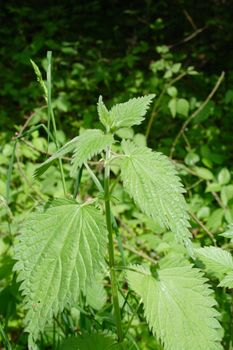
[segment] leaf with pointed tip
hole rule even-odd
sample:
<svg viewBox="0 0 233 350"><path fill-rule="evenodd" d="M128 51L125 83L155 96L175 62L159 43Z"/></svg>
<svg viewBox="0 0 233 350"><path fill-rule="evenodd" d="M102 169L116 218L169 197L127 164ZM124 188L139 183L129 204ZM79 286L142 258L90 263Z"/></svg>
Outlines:
<svg viewBox="0 0 233 350"><path fill-rule="evenodd" d="M232 271L228 273L219 284L218 286L222 287L233 288L233 271Z"/></svg>
<svg viewBox="0 0 233 350"><path fill-rule="evenodd" d="M30 61L32 65L37 78L37 80L39 83L43 91L45 100L47 103L48 99L48 90L46 85L42 77L41 71L40 70L36 63L31 59L30 60Z"/></svg>
<svg viewBox="0 0 233 350"><path fill-rule="evenodd" d="M82 166L82 164L91 159L95 155L101 153L106 147L111 145L114 141L113 136L109 134L104 134L101 130L97 129L93 129L91 130L87 130L79 136L73 139L67 143L56 152L52 156L39 166L35 172L35 176L39 176L43 174L52 164L55 160L60 158L70 152L74 151L72 161L73 165L72 170L72 174L74 174L78 168Z"/></svg>
<svg viewBox="0 0 233 350"><path fill-rule="evenodd" d="M148 147L139 147L129 141L123 141L122 146L125 156L121 158L120 162L121 174L121 178L125 189L134 200L136 204L144 213L152 218L156 224L167 227L175 234L178 241L183 242L192 255L192 250L190 240L191 235L188 228L190 227L187 211L187 206L183 194L184 190L179 178L174 167L168 158L160 153L156 152L152 152Z"/></svg>
<svg viewBox="0 0 233 350"><path fill-rule="evenodd" d="M71 173L74 175L78 168L87 161L91 159L94 156L100 153L104 150L109 146L113 144L114 140L113 136L110 134L105 134L100 130L96 129L92 129L87 131L81 135L80 136L75 148L72 160L72 169Z"/></svg>
<svg viewBox="0 0 233 350"><path fill-rule="evenodd" d="M53 164L55 160L61 158L65 155L73 151L78 141L80 136L76 137L68 142L63 146L56 152L51 156L37 168L34 174L35 177L39 177L40 176Z"/></svg>
<svg viewBox="0 0 233 350"><path fill-rule="evenodd" d="M206 280L200 270L192 268L191 264L186 264L186 266L166 268L157 270L158 277L154 278L151 274L149 268L137 265L131 265L130 268L136 270L127 272L128 281L131 287L142 299L144 306L144 313L150 328L163 345L165 350L223 350L220 342L221 338L220 333L220 325L216 318L220 315L214 308L216 302L212 296L212 292L206 283Z"/></svg>
<svg viewBox="0 0 233 350"><path fill-rule="evenodd" d="M139 125L144 119L144 117L155 95L153 94L148 95L136 98L133 98L124 103L117 104L113 106L109 112L109 125L110 129L114 130L125 127L130 127L134 125Z"/></svg>
<svg viewBox="0 0 233 350"><path fill-rule="evenodd" d="M27 310L26 321L27 327L26 329L34 340L38 338L39 332L43 330L47 322L51 322L53 316L64 309L69 304L76 302L81 291L86 292L86 285L92 281L96 273L102 269L104 265L104 259L107 242L107 235L104 217L93 205L89 204L78 205L71 201L60 205L52 206L44 211L39 211L32 214L28 217L23 226L19 241L15 248L15 259L18 260L14 268L18 273L18 281L22 281L21 288L25 301L25 307Z"/></svg>
<svg viewBox="0 0 233 350"><path fill-rule="evenodd" d="M97 105L97 109L99 117L100 120L103 125L107 128L109 127L110 121L109 112L106 107L103 101L103 100L102 96L99 96L98 104Z"/></svg>
<svg viewBox="0 0 233 350"><path fill-rule="evenodd" d="M231 255L229 252L222 249L218 247L208 246L210 247L206 247L195 249L195 254L204 264L207 271L220 280L224 277L225 274L231 271L233 271L233 260Z"/></svg>

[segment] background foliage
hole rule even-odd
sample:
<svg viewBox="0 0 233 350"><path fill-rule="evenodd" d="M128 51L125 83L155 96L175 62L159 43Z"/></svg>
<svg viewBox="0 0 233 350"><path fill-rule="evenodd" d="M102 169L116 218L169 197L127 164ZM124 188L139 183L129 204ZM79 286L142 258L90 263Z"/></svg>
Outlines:
<svg viewBox="0 0 233 350"><path fill-rule="evenodd" d="M233 27L231 15L233 10L232 2L223 0L197 1L127 1L62 1L55 4L51 1L22 1L11 1L1 1L0 52L1 56L0 69L1 90L0 95L0 277L0 313L1 331L0 338L6 344L8 337L16 349L25 349L27 341L23 328L24 312L21 305L21 295L13 271L12 246L19 229L19 225L27 212L43 201L63 194L58 167L54 165L42 176L40 182L33 178L34 170L57 148L51 139L48 148L46 131L36 126L47 123L47 113L42 90L36 79L30 59L36 62L45 78L47 65L46 50L53 50L53 103L58 129L58 139L60 146L86 129L99 126L96 107L100 93L108 108L117 102L124 102L130 98L150 94L157 95L143 124L134 128L122 128L117 135L132 140L141 147L147 145L172 157L186 189L186 199L189 205L193 235L197 248L203 245L216 245L232 253L232 226L228 227L233 221L233 184L232 175L233 145L232 138L233 76L232 57ZM127 261L137 264L143 259L156 259L172 251L180 252L181 248L172 238L170 232L164 232L136 209L127 195L123 192L120 184L116 182L114 189L114 213L118 218ZM105 288L100 284L98 291L98 302L90 295L88 305L83 300L82 311L78 307L62 313L62 320L54 321L58 334L73 334L74 330L91 330L94 323L97 330L101 329L97 321L101 319L102 327L111 330L112 314L107 304L108 282L105 279ZM219 289L217 280L221 270L214 275L213 263L208 266L208 252L199 250L200 261L205 260L218 303L221 322L224 328L224 349L231 349L233 333L232 310L232 290ZM131 335L140 349L161 349L142 320L135 319L132 324ZM15 134L35 127L34 132L16 144L16 156L12 164L11 190L9 190L9 175L8 168L13 152ZM53 330L49 328L41 341L41 348L50 348L59 345L58 339L54 339ZM86 198L95 194L95 189L84 171L81 197ZM68 191L72 193L76 182L72 177L68 182ZM98 310L97 319L93 320L92 310ZM65 163L65 173L69 174L70 166ZM208 98L218 81L216 92ZM133 307L142 307L132 300ZM221 79L222 70L226 76ZM180 130L180 137L175 141Z"/></svg>

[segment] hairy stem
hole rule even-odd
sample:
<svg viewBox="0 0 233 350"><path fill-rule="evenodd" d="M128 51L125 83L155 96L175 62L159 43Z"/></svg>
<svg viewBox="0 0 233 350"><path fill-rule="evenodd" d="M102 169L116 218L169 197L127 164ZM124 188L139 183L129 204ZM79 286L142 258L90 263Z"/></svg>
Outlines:
<svg viewBox="0 0 233 350"><path fill-rule="evenodd" d="M121 258L123 266L127 265L126 264L126 263L123 246L117 223L115 218L111 211L111 218L113 231L115 232L117 240L118 247L121 255ZM94 173L88 165L86 162L85 164L84 164L89 174L99 191L100 192L104 192L104 189L98 179L95 175ZM110 189L109 187L109 197L110 195L113 187L112 185Z"/></svg>
<svg viewBox="0 0 233 350"><path fill-rule="evenodd" d="M104 181L104 189L105 205L105 209L106 221L108 232L108 244L109 260L109 264L111 281L111 285L113 302L115 318L117 330L118 341L120 344L123 340L123 335L121 323L121 314L119 305L118 292L116 275L115 270L114 248L113 235L112 221L110 203L110 193L109 189L110 171L108 160L110 156L110 150L108 147L106 154L105 176Z"/></svg>
<svg viewBox="0 0 233 350"><path fill-rule="evenodd" d="M52 51L48 51L47 54L48 63L47 74L47 79L48 99L48 129L50 132L50 118L52 121L52 125L54 133L54 137L56 148L57 151L59 147L57 138L57 134L56 123L53 111L52 102L51 92L52 88L51 75L51 69L52 55ZM59 163L59 167L61 175L62 185L64 194L66 197L66 187L64 173L62 163L62 161L59 157L58 161ZM49 133L48 136L49 138Z"/></svg>

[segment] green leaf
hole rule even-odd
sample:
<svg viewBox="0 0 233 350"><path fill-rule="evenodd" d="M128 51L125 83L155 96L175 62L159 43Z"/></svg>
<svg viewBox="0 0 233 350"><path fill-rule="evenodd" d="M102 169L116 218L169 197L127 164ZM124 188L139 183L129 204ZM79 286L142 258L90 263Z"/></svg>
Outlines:
<svg viewBox="0 0 233 350"><path fill-rule="evenodd" d="M233 261L232 257L230 253L220 248L216 247L210 247L212 246L208 247L207 247L195 249L195 254L204 264L207 271L220 280L223 278L224 274L225 274L233 270Z"/></svg>
<svg viewBox="0 0 233 350"><path fill-rule="evenodd" d="M226 208L224 213L224 217L226 220L226 221L228 224L232 222L233 218L233 208Z"/></svg>
<svg viewBox="0 0 233 350"><path fill-rule="evenodd" d="M219 284L218 286L222 287L233 288L233 271L231 271L231 272L227 274Z"/></svg>
<svg viewBox="0 0 233 350"><path fill-rule="evenodd" d="M211 101L209 101L205 106L196 116L193 121L194 124L198 124L202 122L207 120L210 117L214 110L214 103Z"/></svg>
<svg viewBox="0 0 233 350"><path fill-rule="evenodd" d="M181 67L181 63L175 63L174 65L173 63L172 70L173 73L178 73L180 71Z"/></svg>
<svg viewBox="0 0 233 350"><path fill-rule="evenodd" d="M227 90L226 93L224 100L226 104L232 103L233 101L233 90Z"/></svg>
<svg viewBox="0 0 233 350"><path fill-rule="evenodd" d="M150 94L145 96L131 99L124 103L117 104L113 106L109 112L110 123L109 124L110 129L115 130L124 127L130 127L134 125L138 125L142 122L147 111L155 96L154 94Z"/></svg>
<svg viewBox="0 0 233 350"><path fill-rule="evenodd" d="M95 333L97 334L85 334L81 336L75 336L68 338L64 340L59 350L125 350L126 346L119 346L116 342L113 337L105 334ZM129 350L131 348L127 348Z"/></svg>
<svg viewBox="0 0 233 350"><path fill-rule="evenodd" d="M133 142L138 146L146 147L147 143L147 141L145 135L141 134L142 133L139 133L135 134L135 135L133 139Z"/></svg>
<svg viewBox="0 0 233 350"><path fill-rule="evenodd" d="M224 232L219 235L222 236L226 238L231 239L233 242L233 224L229 224L231 225L228 225L228 229Z"/></svg>
<svg viewBox="0 0 233 350"><path fill-rule="evenodd" d="M167 88L167 91L168 95L175 98L176 97L178 92L176 87L172 86L171 86Z"/></svg>
<svg viewBox="0 0 233 350"><path fill-rule="evenodd" d="M106 107L103 101L102 96L99 96L98 104L97 105L97 109L99 117L100 120L103 125L108 129L108 127L110 123L110 119L109 112Z"/></svg>
<svg viewBox="0 0 233 350"><path fill-rule="evenodd" d="M101 130L95 129L87 130L79 136L73 139L67 143L60 149L55 153L48 159L38 167L35 173L35 176L39 176L43 174L52 164L55 160L62 157L68 153L74 150L72 161L73 166L72 169L72 175L74 175L78 168L82 166L82 164L91 159L95 155L101 153L106 147L111 145L114 141L113 136L109 134L104 134Z"/></svg>
<svg viewBox="0 0 233 350"><path fill-rule="evenodd" d="M116 135L120 137L122 139L132 139L134 136L134 132L132 128L122 128L116 131Z"/></svg>
<svg viewBox="0 0 233 350"><path fill-rule="evenodd" d="M104 218L100 212L92 205L87 203L82 205L75 204L71 201L69 203L53 206L44 211L39 211L32 214L27 218L22 228L18 243L15 248L15 259L18 260L14 268L18 273L18 281L22 281L21 288L25 303L25 307L27 311L26 320L27 327L26 330L34 340L38 338L39 332L43 330L46 324L51 321L53 316L60 312L67 306L76 302L81 290L85 293L87 284L94 279L96 272L100 271L104 265L104 258L107 242L107 235Z"/></svg>
<svg viewBox="0 0 233 350"><path fill-rule="evenodd" d="M30 59L30 61L32 65L37 78L37 80L39 83L44 93L44 97L47 103L48 98L48 94L47 87L42 77L42 75L39 68L34 61Z"/></svg>
<svg viewBox="0 0 233 350"><path fill-rule="evenodd" d="M40 176L53 164L55 160L61 158L65 155L73 151L80 137L80 136L73 138L72 140L68 142L50 157L37 168L34 174L35 177L39 177Z"/></svg>
<svg viewBox="0 0 233 350"><path fill-rule="evenodd" d="M12 269L15 263L11 256L10 256L5 253L3 254L1 251L0 264L0 281L5 278L10 278L12 273Z"/></svg>
<svg viewBox="0 0 233 350"><path fill-rule="evenodd" d="M134 143L127 141L123 141L122 146L125 156L120 160L121 178L125 189L134 200L137 206L156 223L163 227L169 228L175 234L178 241L184 243L191 251L190 239L191 235L188 229L190 226L187 211L187 206L183 195L184 189L173 165L167 157L157 152L152 152L148 147L137 147Z"/></svg>
<svg viewBox="0 0 233 350"><path fill-rule="evenodd" d="M192 166L196 164L198 161L199 163L200 158L199 155L193 152L189 152L185 157L185 163L190 166Z"/></svg>
<svg viewBox="0 0 233 350"><path fill-rule="evenodd" d="M164 75L165 80L166 79L170 79L173 75L173 73L171 69L169 68L167 68L167 70Z"/></svg>
<svg viewBox="0 0 233 350"><path fill-rule="evenodd" d="M107 293L104 287L103 282L103 278L102 274L98 274L97 276L96 274L94 281L93 281L88 285L87 286L86 297L86 301L88 305L97 310L100 310L105 304L107 300Z"/></svg>
<svg viewBox="0 0 233 350"><path fill-rule="evenodd" d="M173 118L175 118L177 111L177 99L175 98L173 98L169 101L168 106L168 107L171 113Z"/></svg>
<svg viewBox="0 0 233 350"><path fill-rule="evenodd" d="M208 218L210 214L210 208L208 206L204 206L202 207L198 210L197 215L198 219Z"/></svg>
<svg viewBox="0 0 233 350"><path fill-rule="evenodd" d="M221 189L221 185L218 183L216 183L212 182L214 183L209 183L206 188L205 192L219 192Z"/></svg>
<svg viewBox="0 0 233 350"><path fill-rule="evenodd" d="M194 170L196 172L197 176L203 179L208 180L212 180L214 176L213 175L210 170L207 169L202 167L194 167L193 171Z"/></svg>
<svg viewBox="0 0 233 350"><path fill-rule="evenodd" d="M229 199L230 201L233 197L233 185L227 185L222 187L220 195L221 195L221 199L224 205L227 206Z"/></svg>
<svg viewBox="0 0 233 350"><path fill-rule="evenodd" d="M214 308L216 303L208 286L200 270L192 268L192 266L186 264L185 266L175 267L167 267L157 270L158 277L154 278L151 274L149 268L145 267L132 265L131 268L137 271L130 271L126 274L131 287L142 299L144 306L144 313L150 328L155 336L160 340L163 345L165 350L219 350L223 349L220 343L220 337L219 333L220 325L216 318L220 315Z"/></svg>
<svg viewBox="0 0 233 350"><path fill-rule="evenodd" d="M178 113L184 116L187 116L189 111L189 102L185 99L181 98L177 100L177 108L176 106L177 113Z"/></svg>
<svg viewBox="0 0 233 350"><path fill-rule="evenodd" d="M227 185L225 184L229 183L230 179L231 179L231 175L228 169L226 168L224 168L219 172L218 177L218 181L220 184L221 185Z"/></svg>
<svg viewBox="0 0 233 350"><path fill-rule="evenodd" d="M110 134L105 134L100 130L96 129L92 129L87 131L81 135L80 136L75 148L72 160L72 167L71 174L74 175L79 167L84 163L92 158L96 155L100 153L113 143L114 143L114 139L112 135Z"/></svg>
<svg viewBox="0 0 233 350"><path fill-rule="evenodd" d="M221 227L224 214L224 210L225 209L219 208L215 210L214 210L209 217L207 223L207 228L215 232Z"/></svg>
<svg viewBox="0 0 233 350"><path fill-rule="evenodd" d="M195 71L193 66L189 66L187 70L187 73L190 75L197 75L200 74L196 71Z"/></svg>

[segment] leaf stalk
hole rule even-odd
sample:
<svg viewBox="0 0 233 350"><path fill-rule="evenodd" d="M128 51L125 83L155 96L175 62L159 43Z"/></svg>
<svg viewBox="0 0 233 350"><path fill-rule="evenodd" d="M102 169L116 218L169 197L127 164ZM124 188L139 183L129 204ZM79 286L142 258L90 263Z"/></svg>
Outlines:
<svg viewBox="0 0 233 350"><path fill-rule="evenodd" d="M110 176L110 169L108 161L110 157L110 148L107 148L106 155L105 175L104 180L104 189L105 209L106 221L108 233L108 246L109 260L109 264L111 283L112 295L114 310L117 332L118 342L121 343L123 342L123 334L121 322L121 315L118 296L118 292L116 275L115 270L114 244L113 239L113 232L111 212L110 201L110 192L109 188Z"/></svg>

